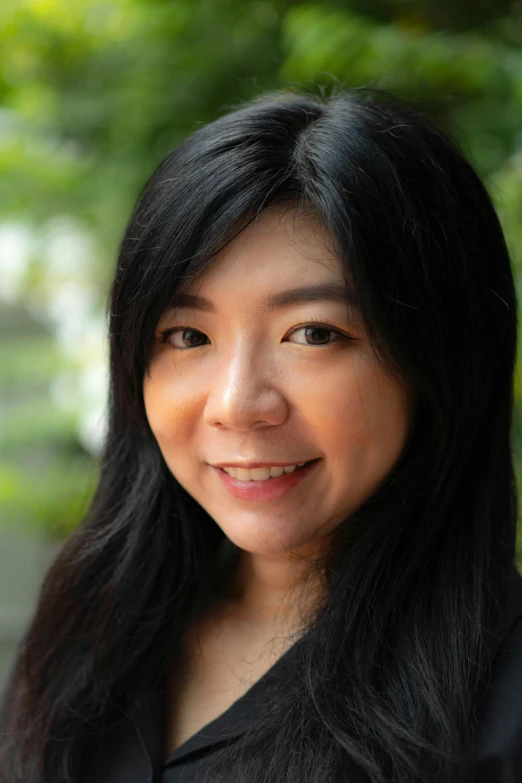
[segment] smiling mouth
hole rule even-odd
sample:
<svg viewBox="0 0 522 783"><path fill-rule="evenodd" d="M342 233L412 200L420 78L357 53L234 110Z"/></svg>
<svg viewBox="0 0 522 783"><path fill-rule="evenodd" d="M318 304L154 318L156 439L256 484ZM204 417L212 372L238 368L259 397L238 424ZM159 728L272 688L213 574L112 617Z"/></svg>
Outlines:
<svg viewBox="0 0 522 783"><path fill-rule="evenodd" d="M294 473L301 471L305 469L319 460L321 458L316 458L306 462L300 466L295 468L295 470L290 473L283 473L283 475L278 477L270 477L266 479L240 479L236 478L233 480L239 481L243 481L246 483L260 483L278 481ZM219 470L233 478L225 469L220 467Z"/></svg>

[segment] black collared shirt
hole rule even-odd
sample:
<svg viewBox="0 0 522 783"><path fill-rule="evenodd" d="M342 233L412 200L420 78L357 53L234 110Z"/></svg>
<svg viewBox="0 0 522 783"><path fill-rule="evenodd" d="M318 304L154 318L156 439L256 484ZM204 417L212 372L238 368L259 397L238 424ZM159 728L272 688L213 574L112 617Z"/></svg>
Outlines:
<svg viewBox="0 0 522 783"><path fill-rule="evenodd" d="M166 698L163 688L144 687L137 678L133 687L124 694L122 718L112 730L103 734L101 738L87 743L81 759L81 776L77 783L199 783L215 754L227 743L233 744L241 737L247 720L277 696L277 687L285 687L285 679L289 674L291 646L266 674L226 711L191 737L164 760L164 743L166 724ZM513 568L512 590L493 644L493 663L488 688L477 710L478 728L475 739L475 783L517 783L522 780L522 576Z"/></svg>
<svg viewBox="0 0 522 783"><path fill-rule="evenodd" d="M233 744L244 732L245 722L261 709L273 696L275 688L284 687L285 676L288 676L285 666L293 648L289 648L267 672L240 698L223 713L187 740L164 760L163 755L166 723L165 696L163 689L144 688L138 681L132 693L127 693L126 706L127 719L97 745L91 747L82 764L83 772L81 783L179 783L194 783L201 780L213 755L227 744Z"/></svg>
<svg viewBox="0 0 522 783"><path fill-rule="evenodd" d="M129 694L127 701L127 717L96 749L92 749L85 761L83 783L197 783L201 781L212 757L227 743L234 743L241 735L245 721L271 697L273 686L280 682L291 647L267 673L225 712L183 743L165 760L162 755L165 730L165 697L161 690L142 689L138 683L133 694ZM494 647L495 655L488 689L478 709L479 726L475 742L476 783L516 783L522 780L522 577L514 571L512 598L505 610Z"/></svg>

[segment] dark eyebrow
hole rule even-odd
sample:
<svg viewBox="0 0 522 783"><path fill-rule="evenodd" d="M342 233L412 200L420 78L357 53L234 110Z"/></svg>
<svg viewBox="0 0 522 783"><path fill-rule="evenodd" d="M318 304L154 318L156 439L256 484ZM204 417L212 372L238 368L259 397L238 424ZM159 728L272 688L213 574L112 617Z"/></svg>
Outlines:
<svg viewBox="0 0 522 783"><path fill-rule="evenodd" d="M346 289L344 285L333 281L320 284L289 289L269 296L266 303L266 311L272 311L299 304L320 301L331 301L351 305L355 305L359 302L353 291ZM171 306L179 308L187 308L212 313L216 313L216 308L212 302L201 296L178 291Z"/></svg>

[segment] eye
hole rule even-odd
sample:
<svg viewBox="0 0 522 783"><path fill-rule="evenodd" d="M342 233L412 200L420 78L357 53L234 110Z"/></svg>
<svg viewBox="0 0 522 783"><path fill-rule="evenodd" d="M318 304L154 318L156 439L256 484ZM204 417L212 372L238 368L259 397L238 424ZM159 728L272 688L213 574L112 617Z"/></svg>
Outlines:
<svg viewBox="0 0 522 783"><path fill-rule="evenodd" d="M343 334L338 330L333 328L331 325L317 321L312 321L295 328L291 333L291 335L304 330L306 339L313 342L297 343L302 345L315 346L319 347L332 344L344 339L354 339ZM337 337L333 340L328 340L329 334Z"/></svg>
<svg viewBox="0 0 522 783"><path fill-rule="evenodd" d="M206 335L198 330L188 327L182 327L171 328L164 330L160 333L160 343L168 343L174 348L184 350L188 348L199 347L205 343L198 342L198 338L206 338ZM174 336L176 336L180 333L180 338L177 345L174 341ZM187 340L188 344L179 344L179 343Z"/></svg>

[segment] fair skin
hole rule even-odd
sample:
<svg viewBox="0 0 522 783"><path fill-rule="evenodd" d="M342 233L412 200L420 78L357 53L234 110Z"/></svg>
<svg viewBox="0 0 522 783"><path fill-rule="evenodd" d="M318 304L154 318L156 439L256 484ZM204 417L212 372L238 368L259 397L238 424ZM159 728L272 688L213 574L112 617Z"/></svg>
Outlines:
<svg viewBox="0 0 522 783"><path fill-rule="evenodd" d="M373 353L354 303L324 299L268 309L269 297L294 288L329 283L344 284L341 268L324 229L318 222L288 209L269 207L222 251L201 281L189 291L211 302L213 312L185 307L166 311L157 327L157 338L143 388L147 418L170 471L241 551L233 601L201 625L191 647L198 661L187 681L206 682L207 688L190 687L186 702L199 703L212 688L228 692L228 697L217 700L212 708L188 720L177 714L188 735L224 709L270 666L282 649L269 644L276 637L288 637L299 625L301 604L295 600L296 586L305 585L311 607L317 595L307 578L306 558L318 558L330 532L373 494L400 456L408 434L411 400L406 386L386 372ZM214 466L217 462L279 462L294 464L319 459L304 479L280 498L266 501L236 498L228 492ZM186 737L178 731L167 746L170 750ZM227 690L223 683L233 670L235 686ZM256 660L255 675L249 674L247 663L252 656ZM162 330L179 328L161 343Z"/></svg>

